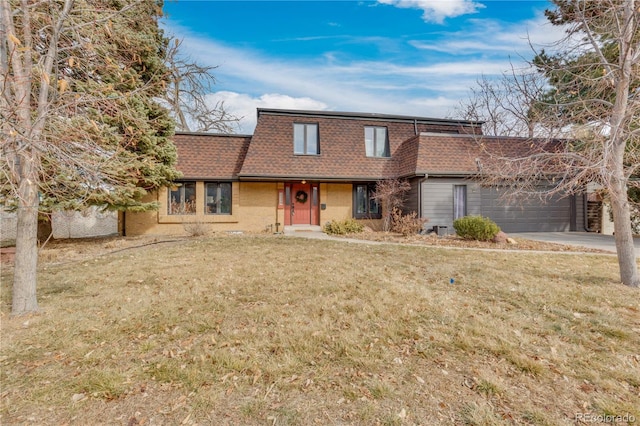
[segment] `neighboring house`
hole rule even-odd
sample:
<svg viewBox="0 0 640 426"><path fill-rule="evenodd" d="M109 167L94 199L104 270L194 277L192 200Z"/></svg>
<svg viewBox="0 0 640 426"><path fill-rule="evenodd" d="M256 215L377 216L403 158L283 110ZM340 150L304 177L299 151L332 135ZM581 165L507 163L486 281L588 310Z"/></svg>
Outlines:
<svg viewBox="0 0 640 426"><path fill-rule="evenodd" d="M118 235L118 216L117 212L109 211L103 211L99 208L94 206L88 208L83 211L56 211L51 214L51 223L41 221L39 224L39 238L46 240L51 232L54 239L100 237ZM0 208L0 246L8 246L15 245L17 222L17 215L13 212L7 212Z"/></svg>
<svg viewBox="0 0 640 426"><path fill-rule="evenodd" d="M452 227L454 218L474 214L489 216L507 232L584 230L584 196L571 196L546 202L504 203L499 189L481 187L474 179L481 165L478 138L516 153L526 149L531 141L518 138L495 138L481 135L481 122L377 114L259 109L257 124L253 135L232 135L177 133L174 139L178 153L177 168L185 175L174 187L161 189L147 197L145 201L158 201L160 210L153 212L128 212L122 215L121 226L125 235L152 234L184 234L188 227L198 226L206 230L281 231L284 226L320 226L333 219L342 220L347 218L366 219L373 223L381 217L380 206L370 199L377 181L396 177L409 179L411 187L405 207L406 212L414 211L429 220L428 226Z"/></svg>
<svg viewBox="0 0 640 426"><path fill-rule="evenodd" d="M53 211L51 221L52 235L54 239L79 238L100 237L118 235L118 212L105 210L99 207L91 206L82 211Z"/></svg>

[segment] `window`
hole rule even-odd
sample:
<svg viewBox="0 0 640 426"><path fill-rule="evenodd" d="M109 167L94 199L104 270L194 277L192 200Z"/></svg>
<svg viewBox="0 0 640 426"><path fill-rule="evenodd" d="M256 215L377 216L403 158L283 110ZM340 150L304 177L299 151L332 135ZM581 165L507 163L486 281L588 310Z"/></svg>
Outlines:
<svg viewBox="0 0 640 426"><path fill-rule="evenodd" d="M454 220L463 217L467 215L467 185L454 185L453 189L454 201Z"/></svg>
<svg viewBox="0 0 640 426"><path fill-rule="evenodd" d="M365 146L366 156L371 157L390 157L389 148L389 144L387 136L387 128L383 127L365 127Z"/></svg>
<svg viewBox="0 0 640 426"><path fill-rule="evenodd" d="M294 123L294 154L307 155L319 155L318 130L318 124L306 124Z"/></svg>
<svg viewBox="0 0 640 426"><path fill-rule="evenodd" d="M381 218L381 209L379 203L371 198L375 190L375 184L358 184L354 186L354 193L353 198L354 202L354 206L353 210L355 218Z"/></svg>
<svg viewBox="0 0 640 426"><path fill-rule="evenodd" d="M169 192L168 209L168 214L173 215L196 214L196 187L195 182L183 182L171 188Z"/></svg>
<svg viewBox="0 0 640 426"><path fill-rule="evenodd" d="M206 183L205 188L206 197L205 202L205 214L231 214L232 196L232 186L230 182L217 182L215 183Z"/></svg>

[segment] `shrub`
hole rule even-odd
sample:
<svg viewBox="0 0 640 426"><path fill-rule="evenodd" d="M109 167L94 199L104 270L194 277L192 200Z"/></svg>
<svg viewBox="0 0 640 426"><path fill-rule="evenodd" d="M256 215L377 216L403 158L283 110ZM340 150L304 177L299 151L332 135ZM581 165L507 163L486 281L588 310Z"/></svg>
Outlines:
<svg viewBox="0 0 640 426"><path fill-rule="evenodd" d="M371 198L379 203L382 211L382 227L385 232L392 231L393 225L393 214L395 210L403 205L406 197L406 193L412 188L409 182L405 180L395 179L390 179L388 180L377 181L374 193Z"/></svg>
<svg viewBox="0 0 640 426"><path fill-rule="evenodd" d="M361 233L364 229L364 225L354 219L345 219L347 220L339 221L333 220L325 225L323 229L325 233L329 234L333 234L342 235L352 233Z"/></svg>
<svg viewBox="0 0 640 426"><path fill-rule="evenodd" d="M418 217L416 211L406 215L402 215L401 209L395 208L394 209L391 216L391 231L399 233L405 236L416 234L422 230L424 225L429 220Z"/></svg>
<svg viewBox="0 0 640 426"><path fill-rule="evenodd" d="M189 236L196 237L203 236L207 234L207 227L203 222L197 221L195 222L183 222L183 228Z"/></svg>
<svg viewBox="0 0 640 426"><path fill-rule="evenodd" d="M453 222L453 226L458 236L465 239L484 241L492 240L500 231L500 229L498 225L490 219L482 216L465 216L465 217L457 219Z"/></svg>

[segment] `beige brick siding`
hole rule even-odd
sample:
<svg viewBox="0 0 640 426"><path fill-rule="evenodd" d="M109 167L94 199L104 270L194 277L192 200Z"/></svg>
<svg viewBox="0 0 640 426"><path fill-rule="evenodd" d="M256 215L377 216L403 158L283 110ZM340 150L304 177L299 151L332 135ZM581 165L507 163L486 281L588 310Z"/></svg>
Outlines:
<svg viewBox="0 0 640 426"><path fill-rule="evenodd" d="M151 235L188 235L196 225L208 232L237 230L257 232L275 229L277 209L278 183L232 182L232 202L231 215L213 215L204 213L205 183L199 180L196 184L196 215L167 215L168 190L164 187L149 197L144 201L157 201L159 205L158 211L137 213L131 212L126 213L125 221L126 235L130 236L146 234Z"/></svg>
<svg viewBox="0 0 640 426"><path fill-rule="evenodd" d="M160 235L189 235L188 228L194 224L203 227L208 232L219 231L276 232L276 222L280 224L277 230L282 231L287 210L283 208L278 208L278 190L284 190L284 182L232 182L232 215L204 215L204 182L196 182L197 207L195 215L167 215L167 189L161 189L155 197L146 201L158 201L160 207L158 212L126 213L126 235L130 236L143 234ZM320 183L320 204L326 204L326 210L320 210L320 226L332 220L344 220L352 217L352 183ZM375 226L376 221L364 221L368 224Z"/></svg>
<svg viewBox="0 0 640 426"><path fill-rule="evenodd" d="M322 226L326 223L335 220L341 221L352 217L352 184L328 183L320 183L320 203L326 204L326 210L320 210L320 225Z"/></svg>

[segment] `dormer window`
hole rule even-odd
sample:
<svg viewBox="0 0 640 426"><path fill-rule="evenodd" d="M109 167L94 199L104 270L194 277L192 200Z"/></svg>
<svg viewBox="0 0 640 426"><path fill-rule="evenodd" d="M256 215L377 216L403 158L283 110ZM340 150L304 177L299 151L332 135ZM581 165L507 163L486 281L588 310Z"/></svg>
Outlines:
<svg viewBox="0 0 640 426"><path fill-rule="evenodd" d="M301 155L319 155L318 130L318 124L294 123L294 154Z"/></svg>
<svg viewBox="0 0 640 426"><path fill-rule="evenodd" d="M387 136L387 127L365 127L365 149L367 157L389 157L390 155L389 144Z"/></svg>

